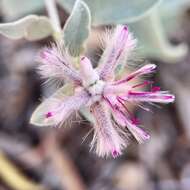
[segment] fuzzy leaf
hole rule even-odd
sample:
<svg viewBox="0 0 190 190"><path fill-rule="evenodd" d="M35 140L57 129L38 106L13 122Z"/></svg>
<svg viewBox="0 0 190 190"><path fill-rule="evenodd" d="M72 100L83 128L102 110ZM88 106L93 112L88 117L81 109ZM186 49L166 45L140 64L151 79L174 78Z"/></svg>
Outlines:
<svg viewBox="0 0 190 190"><path fill-rule="evenodd" d="M73 86L69 84L68 84L66 85L65 85L56 91L53 95L42 102L36 109L33 113L30 120L30 123L34 125L43 127L44 126L51 126L56 124L51 120L48 120L48 123L45 117L45 115L51 107L55 102L55 98L56 99L60 101L64 99L66 97L73 94Z"/></svg>
<svg viewBox="0 0 190 190"><path fill-rule="evenodd" d="M148 13L150 9L151 9L157 5L160 1L161 0L108 0L84 0L89 7L92 17L92 21L93 25L115 24L120 24L128 22L133 22L140 19L140 18ZM67 10L70 12L72 10L72 6L74 5L75 0L59 0L58 2Z"/></svg>
<svg viewBox="0 0 190 190"><path fill-rule="evenodd" d="M164 2L163 0L159 7L159 13L161 17L162 21L164 25L164 27L168 35L175 34L176 31L180 32L181 27L181 23L184 16L184 12L186 12L190 7L190 0L170 0L165 0Z"/></svg>
<svg viewBox="0 0 190 190"><path fill-rule="evenodd" d="M63 30L64 34L64 41L70 52L72 56L78 56L83 49L84 49L85 41L88 37L90 32L91 21L91 17L89 9L87 5L83 1L79 0L78 0L73 8L72 12L65 25Z"/></svg>
<svg viewBox="0 0 190 190"><path fill-rule="evenodd" d="M84 107L80 109L80 112L83 117L85 117L86 120L93 124L95 124L95 119L93 115L91 114L93 113L90 113L89 109L85 107Z"/></svg>
<svg viewBox="0 0 190 190"><path fill-rule="evenodd" d="M14 22L0 24L0 34L1 34L11 39L19 39L24 38L28 40L38 40L46 37L52 34L53 32L53 31L52 27L48 18L44 16L30 15Z"/></svg>
<svg viewBox="0 0 190 190"><path fill-rule="evenodd" d="M186 44L172 45L167 38L164 28L161 22L161 19L158 12L158 8L156 8L150 12L147 16L140 20L134 23L129 24L130 29L134 32L134 36L137 37L139 43L138 46L142 48L139 49L139 53L143 54L143 56L148 56L152 58L156 58L160 60L172 63L176 63L177 62L184 58L188 51L188 48Z"/></svg>
<svg viewBox="0 0 190 190"><path fill-rule="evenodd" d="M35 12L41 9L44 5L44 4L43 0L32 0L28 1L24 0L2 0L1 4L2 8L2 11L5 16L5 18L12 19L19 18L17 17L23 16L29 13L30 14Z"/></svg>

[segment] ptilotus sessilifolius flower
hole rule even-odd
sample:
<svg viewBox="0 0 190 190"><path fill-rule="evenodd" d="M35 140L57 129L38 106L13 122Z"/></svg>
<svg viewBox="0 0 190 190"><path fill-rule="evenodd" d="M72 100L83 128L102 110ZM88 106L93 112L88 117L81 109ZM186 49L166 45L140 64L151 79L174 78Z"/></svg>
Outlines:
<svg viewBox="0 0 190 190"><path fill-rule="evenodd" d="M54 45L50 48L43 49L40 53L38 59L41 63L39 66L39 71L42 77L49 79L56 79L71 84L73 90L70 94L63 92L65 87L61 88L51 97L44 101L40 107L35 112L31 120L32 123L44 126L61 126L68 118L72 113L80 110L85 107L86 107L95 119L95 123L93 124L94 134L91 144L91 149L95 150L100 157L112 155L114 158L122 154L123 149L128 145L128 139L129 133L133 135L136 140L140 143L142 143L150 138L148 133L138 126L138 120L134 117L132 115L127 107L127 103L134 103L145 109L142 105L141 102L160 103L169 103L174 101L174 95L170 94L166 91L160 91L160 87L152 87L150 91L138 91L139 87L148 85L152 86L152 82L146 81L139 84L130 84L133 80L144 75L155 72L156 66L155 64L148 64L138 69L130 74L125 75L118 79L116 77L115 71L118 65L125 64L136 45L136 41L126 26L117 26L113 33L108 40L105 49L97 67L93 69L90 59L85 56L81 56L79 61L80 67L77 69L74 65L75 59L71 57L64 46L63 44L62 47Z"/></svg>

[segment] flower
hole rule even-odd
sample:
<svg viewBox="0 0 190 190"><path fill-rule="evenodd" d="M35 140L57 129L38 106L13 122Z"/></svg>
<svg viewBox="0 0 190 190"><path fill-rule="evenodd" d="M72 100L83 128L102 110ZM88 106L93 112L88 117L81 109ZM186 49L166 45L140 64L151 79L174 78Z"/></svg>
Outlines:
<svg viewBox="0 0 190 190"><path fill-rule="evenodd" d="M91 144L91 149L95 149L96 153L101 157L112 155L114 158L122 154L123 149L127 147L128 143L128 133L130 132L139 143L142 143L150 138L149 134L141 128L137 126L139 122L134 116L133 118L125 103L139 103L139 105L146 110L149 110L140 104L141 102L162 103L169 103L174 101L174 95L170 94L166 91L161 91L159 87L152 87L150 91L139 91L137 87L148 85L152 85L152 82L146 81L142 83L133 85L129 82L138 77L154 72L156 68L156 64L148 64L125 76L119 79L116 78L115 71L118 65L125 64L125 63L136 45L136 41L126 26L117 26L113 34L108 40L107 45L97 68L93 68L90 60L85 56L80 56L80 68L77 70L73 63L73 59L67 52L65 47L58 45L43 49L39 55L39 60L41 63L38 69L42 77L50 79L57 79L68 83L72 83L73 93L66 96L60 89L51 97L46 100L41 107L36 110L34 115L41 119L41 125L50 125L61 126L66 119L74 112L79 110L84 107L88 109L95 119L94 130L94 135ZM32 122L33 121L37 118L33 117Z"/></svg>

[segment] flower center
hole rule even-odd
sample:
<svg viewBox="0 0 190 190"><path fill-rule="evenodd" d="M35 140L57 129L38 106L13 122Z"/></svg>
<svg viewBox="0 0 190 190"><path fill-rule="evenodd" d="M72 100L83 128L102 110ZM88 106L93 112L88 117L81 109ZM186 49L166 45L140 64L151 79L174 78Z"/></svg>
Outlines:
<svg viewBox="0 0 190 190"><path fill-rule="evenodd" d="M97 80L96 82L92 84L88 87L87 86L87 90L92 97L92 100L93 102L98 101L101 99L103 92L105 84L105 82L101 80Z"/></svg>

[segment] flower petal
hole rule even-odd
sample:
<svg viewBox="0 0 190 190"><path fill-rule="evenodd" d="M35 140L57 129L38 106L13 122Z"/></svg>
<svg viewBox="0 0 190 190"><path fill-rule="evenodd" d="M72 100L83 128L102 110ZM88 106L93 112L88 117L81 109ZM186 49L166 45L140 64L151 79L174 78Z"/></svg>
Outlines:
<svg viewBox="0 0 190 190"><path fill-rule="evenodd" d="M133 102L131 101L138 102L147 102L164 103L170 103L174 101L175 100L175 96L164 91L152 92L134 92L130 91L126 96L119 97L123 100Z"/></svg>
<svg viewBox="0 0 190 190"><path fill-rule="evenodd" d="M120 105L119 102L117 104L117 100L115 96L108 96L110 97L106 97L106 99L105 99L110 107L111 107L112 113L112 115L115 121L118 125L124 127L122 128L127 128L130 132L135 138L139 143L142 143L150 138L150 136L142 129L136 126L130 118L129 120L129 118Z"/></svg>
<svg viewBox="0 0 190 190"><path fill-rule="evenodd" d="M144 66L128 75L124 77L122 77L124 78L113 83L116 85L124 83L129 81L136 77L147 74L154 72L156 68L156 65L154 64L148 64Z"/></svg>
<svg viewBox="0 0 190 190"><path fill-rule="evenodd" d="M133 88L129 85L125 83L126 84L115 85L109 84L107 83L104 88L104 92L103 92L105 96L107 96L115 94L115 95L124 94L132 89Z"/></svg>
<svg viewBox="0 0 190 190"><path fill-rule="evenodd" d="M70 56L69 56L64 48L59 48L58 46L54 45L50 48L44 48L39 54L37 58L37 62L38 61L41 63L38 68L39 72L43 78L59 79L60 80L69 79L79 84L82 82L81 78L77 70L74 69L72 65Z"/></svg>
<svg viewBox="0 0 190 190"><path fill-rule="evenodd" d="M75 93L73 96L67 97L64 101L60 102L60 104L53 108L49 110L48 112L49 114L49 111L53 114L52 115L50 118L46 118L49 120L49 119L54 121L56 126L61 126L70 115L75 111L79 111L80 108L86 104L87 104L90 98L89 94L85 91L83 89L83 91Z"/></svg>
<svg viewBox="0 0 190 190"><path fill-rule="evenodd" d="M128 129L132 134L138 142L139 144L140 142L140 144L145 142L145 141L150 139L150 135L141 128L137 127L134 123L133 125L132 122L127 118L125 119L126 125Z"/></svg>
<svg viewBox="0 0 190 190"><path fill-rule="evenodd" d="M52 106L52 104L55 104L55 100L59 101L63 101L66 97L74 94L74 89L72 85L70 84L66 84L68 85L65 85L59 89L50 97L45 100L36 108L31 117L30 122L32 124L39 126L47 126L54 125L55 123L49 120L47 121L44 117L45 115Z"/></svg>
<svg viewBox="0 0 190 190"><path fill-rule="evenodd" d="M80 64L80 69L83 80L83 86L87 86L87 87L95 83L99 78L98 74L95 69L93 69L91 62L87 57L83 56L81 59Z"/></svg>
<svg viewBox="0 0 190 190"><path fill-rule="evenodd" d="M89 100L89 96L87 92L85 91L78 92L76 93L72 96L66 96L63 92L66 89L62 88L51 97L44 101L34 112L31 118L30 122L35 125L42 126L55 126L60 125L69 117L72 112L77 111L79 110L81 106L85 105ZM56 95L59 93L62 95L58 95L60 96ZM62 94L60 92L61 90L62 92Z"/></svg>
<svg viewBox="0 0 190 190"><path fill-rule="evenodd" d="M96 125L94 126L95 134L94 132L94 137L91 143L91 149L92 149L95 147L97 155L104 157L105 155L107 158L111 153L113 157L120 155L123 148L126 147L126 144L124 140L120 135L117 130L112 124L110 114L105 103L96 103L91 106L92 113L94 116L96 120Z"/></svg>
<svg viewBox="0 0 190 190"><path fill-rule="evenodd" d="M129 51L133 50L136 43L134 42L136 42L132 37L132 36L129 32L127 26L122 26L120 25L116 27L113 37L107 42L107 46L102 56L98 70L99 70L100 78L105 81L110 80L114 78L114 72L119 63L127 62L126 61L127 57L129 53Z"/></svg>
<svg viewBox="0 0 190 190"><path fill-rule="evenodd" d="M126 127L135 138L140 144L144 142L150 138L150 135L142 129L138 127L134 124L133 124L131 120L124 115L123 112L121 112L117 110L116 110L112 112L114 119L118 124L119 125L123 127Z"/></svg>

